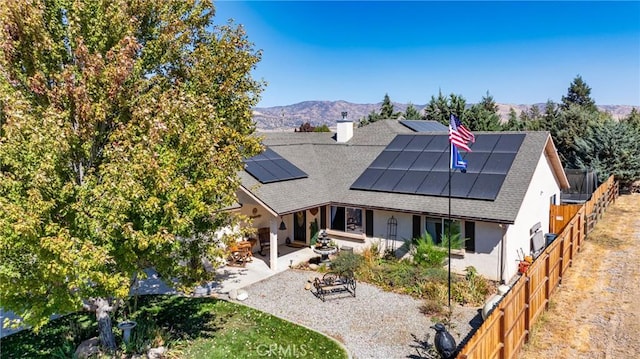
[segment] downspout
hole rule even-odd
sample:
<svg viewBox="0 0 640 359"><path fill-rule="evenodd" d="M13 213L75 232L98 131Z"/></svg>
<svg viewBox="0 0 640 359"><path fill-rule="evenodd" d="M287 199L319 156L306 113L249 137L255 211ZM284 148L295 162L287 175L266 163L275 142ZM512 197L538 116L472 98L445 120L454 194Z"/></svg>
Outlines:
<svg viewBox="0 0 640 359"><path fill-rule="evenodd" d="M507 225L503 224L499 224L499 226L502 230L503 232L502 236L501 245L500 265L500 284L505 284L505 265L506 247L505 242L507 229Z"/></svg>

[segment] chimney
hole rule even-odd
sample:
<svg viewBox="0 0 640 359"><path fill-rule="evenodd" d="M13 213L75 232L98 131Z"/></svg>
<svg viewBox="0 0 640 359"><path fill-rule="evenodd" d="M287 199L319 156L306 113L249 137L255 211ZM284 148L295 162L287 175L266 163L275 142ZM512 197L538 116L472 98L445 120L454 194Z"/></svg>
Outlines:
<svg viewBox="0 0 640 359"><path fill-rule="evenodd" d="M347 112L342 112L342 119L337 121L337 134L336 139L338 143L344 143L348 141L352 138L353 134L353 121L347 119Z"/></svg>

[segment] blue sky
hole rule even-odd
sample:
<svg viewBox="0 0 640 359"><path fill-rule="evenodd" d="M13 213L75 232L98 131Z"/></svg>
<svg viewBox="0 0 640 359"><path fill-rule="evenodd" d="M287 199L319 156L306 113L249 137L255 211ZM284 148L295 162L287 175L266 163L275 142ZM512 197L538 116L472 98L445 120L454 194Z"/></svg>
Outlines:
<svg viewBox="0 0 640 359"><path fill-rule="evenodd" d="M478 102L488 91L498 103L527 104L551 101L559 102L578 73L592 89L591 95L599 105L640 105L640 2L391 2L369 1L346 2L336 1L317 2L303 1L225 1L216 3L216 22L221 23L231 18L245 27L250 41L263 51L263 57L253 76L268 82L258 107L288 105L309 100L343 100L356 103L378 103L387 92L393 102L424 104L439 91L461 95L470 103Z"/></svg>

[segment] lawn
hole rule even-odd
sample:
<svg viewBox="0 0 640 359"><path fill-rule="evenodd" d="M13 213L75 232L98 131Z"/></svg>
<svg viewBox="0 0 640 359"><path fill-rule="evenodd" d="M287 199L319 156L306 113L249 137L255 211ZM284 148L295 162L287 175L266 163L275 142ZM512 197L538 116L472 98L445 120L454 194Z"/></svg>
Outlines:
<svg viewBox="0 0 640 359"><path fill-rule="evenodd" d="M138 322L128 346L121 344L120 350L125 353L143 352L145 347L163 345L169 348L168 358L198 358L239 357L243 358L282 357L321 358L347 358L347 354L337 342L319 333L273 316L239 304L213 298L197 298L177 296L144 296L139 299L138 308L130 318ZM97 326L92 316L86 313L75 313L53 321L36 333L27 330L3 338L0 344L1 358L71 358L75 348L81 341L97 335ZM122 343L120 331L113 325L118 343ZM122 319L120 311L116 322Z"/></svg>

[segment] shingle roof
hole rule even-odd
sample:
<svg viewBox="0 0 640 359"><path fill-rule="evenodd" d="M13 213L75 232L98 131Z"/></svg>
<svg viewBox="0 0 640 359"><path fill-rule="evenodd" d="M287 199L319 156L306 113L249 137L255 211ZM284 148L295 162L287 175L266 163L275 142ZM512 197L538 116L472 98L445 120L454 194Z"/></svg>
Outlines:
<svg viewBox="0 0 640 359"><path fill-rule="evenodd" d="M336 143L333 133L264 133L264 144L308 174L308 178L266 184L262 184L243 170L240 174L243 186L275 212L280 214L284 214L311 207L331 203L425 214L436 216L446 216L449 211L449 197L440 197L355 190L349 189L351 185L397 134L408 133L416 133L395 121L386 120L376 122L362 128L356 128L352 139L346 143ZM547 132L517 132L525 134L525 138L495 201L451 198L451 215L457 218L464 218L502 223L513 223L517 215L540 157L544 155L545 146L551 139Z"/></svg>

